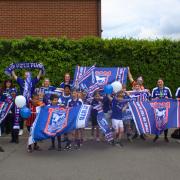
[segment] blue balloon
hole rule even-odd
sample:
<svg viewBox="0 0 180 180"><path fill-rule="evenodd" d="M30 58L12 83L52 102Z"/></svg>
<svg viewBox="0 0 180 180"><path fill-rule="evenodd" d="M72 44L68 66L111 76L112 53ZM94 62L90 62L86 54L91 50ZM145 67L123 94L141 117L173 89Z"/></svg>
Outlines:
<svg viewBox="0 0 180 180"><path fill-rule="evenodd" d="M112 94L113 90L113 87L110 85L106 85L104 88L105 95L106 94Z"/></svg>
<svg viewBox="0 0 180 180"><path fill-rule="evenodd" d="M20 114L22 118L26 119L30 117L31 115L31 110L27 107L26 106L20 109Z"/></svg>

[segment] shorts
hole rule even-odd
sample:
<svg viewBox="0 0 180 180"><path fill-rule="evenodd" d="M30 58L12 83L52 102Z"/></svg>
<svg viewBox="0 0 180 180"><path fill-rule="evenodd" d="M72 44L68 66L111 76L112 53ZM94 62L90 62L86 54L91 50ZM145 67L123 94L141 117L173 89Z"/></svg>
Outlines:
<svg viewBox="0 0 180 180"><path fill-rule="evenodd" d="M112 119L112 127L116 130L120 128L124 128L123 121L121 120L116 119Z"/></svg>

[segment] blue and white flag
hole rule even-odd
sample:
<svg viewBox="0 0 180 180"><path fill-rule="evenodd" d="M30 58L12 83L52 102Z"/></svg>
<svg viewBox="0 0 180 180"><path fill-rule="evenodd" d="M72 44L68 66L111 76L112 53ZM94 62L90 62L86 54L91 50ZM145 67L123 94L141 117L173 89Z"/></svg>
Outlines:
<svg viewBox="0 0 180 180"><path fill-rule="evenodd" d="M87 84L95 84L96 81L99 87L104 87L106 85L111 83L115 81L119 81L123 84L126 84L127 82L128 68L124 67L120 68L121 67L109 68L105 68L97 67L93 66L93 71L92 78L87 80L84 84L86 86L90 86ZM81 78L87 78L84 75L92 69L92 67L83 67L77 66L75 72L74 79L74 83L78 81Z"/></svg>
<svg viewBox="0 0 180 180"><path fill-rule="evenodd" d="M154 134L158 135L162 133L165 129L174 128L179 128L180 126L180 101L171 99L158 99L160 100L146 101L141 101L137 102L133 101L129 102L129 106L138 132L140 134Z"/></svg>
<svg viewBox="0 0 180 180"><path fill-rule="evenodd" d="M40 140L47 139L51 137L59 136L65 133L71 132L75 129L84 128L88 125L88 121L91 109L91 105L81 105L83 106L78 106L71 108L64 108L57 106L56 107L52 106L47 106L41 107L40 111L37 116L35 120L31 129L31 131L28 144L32 144Z"/></svg>
<svg viewBox="0 0 180 180"><path fill-rule="evenodd" d="M100 105L99 103L98 105L93 107L94 110L95 108L98 112L97 117L97 121L100 128L102 132L105 136L105 139L109 142L113 140L113 134L109 125L106 119L105 118L104 113L102 107L101 103Z"/></svg>
<svg viewBox="0 0 180 180"><path fill-rule="evenodd" d="M12 100L8 98L6 98L5 101L0 101L0 125L4 119L5 119L11 108L13 104Z"/></svg>

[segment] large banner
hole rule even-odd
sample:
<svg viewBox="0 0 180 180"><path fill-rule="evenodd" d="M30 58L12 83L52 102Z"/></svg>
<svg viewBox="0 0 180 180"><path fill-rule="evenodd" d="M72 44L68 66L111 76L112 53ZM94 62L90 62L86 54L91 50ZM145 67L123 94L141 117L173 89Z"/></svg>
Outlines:
<svg viewBox="0 0 180 180"><path fill-rule="evenodd" d="M137 129L139 134L154 134L158 135L162 133L165 129L174 128L179 128L180 126L180 102L179 100L167 99L158 99L160 100L146 101L133 101L129 102L129 106Z"/></svg>
<svg viewBox="0 0 180 180"><path fill-rule="evenodd" d="M123 84L126 84L127 82L128 68L123 68L125 67L119 68L121 67L113 68L104 68L92 66L93 67L84 67L76 66L76 68L74 76L74 84L76 84L81 79L82 79L79 84L80 84L80 88L85 89L85 88L87 89L93 85L97 83L98 87L102 87L115 81L119 81Z"/></svg>
<svg viewBox="0 0 180 180"><path fill-rule="evenodd" d="M84 128L88 125L88 121L90 113L91 107L90 105L81 105L83 106L79 106L71 108L63 108L59 106L56 107L50 106L41 107L40 111L37 116L35 120L31 129L31 131L29 139L29 144L31 144L40 140L47 139L51 137L59 136L65 133L66 133L70 132L75 129Z"/></svg>
<svg viewBox="0 0 180 180"><path fill-rule="evenodd" d="M13 104L13 102L11 101L12 100L7 98L5 101L0 101L0 125L4 119L5 119L11 108Z"/></svg>

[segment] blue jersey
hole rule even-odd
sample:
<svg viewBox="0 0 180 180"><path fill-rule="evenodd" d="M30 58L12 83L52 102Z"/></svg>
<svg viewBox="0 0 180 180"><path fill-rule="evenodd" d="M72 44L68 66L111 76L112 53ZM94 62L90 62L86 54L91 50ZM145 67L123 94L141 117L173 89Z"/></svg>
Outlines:
<svg viewBox="0 0 180 180"><path fill-rule="evenodd" d="M20 91L21 95L23 95L25 83L25 80L22 79L18 77L17 80L17 82L20 87ZM36 84L40 81L39 80L36 76L36 78L31 79L31 96L34 92Z"/></svg>
<svg viewBox="0 0 180 180"><path fill-rule="evenodd" d="M71 80L69 84L67 84L64 82L61 83L59 87L64 89L65 85L69 85L71 89L73 86L73 81Z"/></svg>
<svg viewBox="0 0 180 180"><path fill-rule="evenodd" d="M106 113L111 109L110 105L110 101L108 97L106 96L104 96L103 99L102 104L103 102L103 112Z"/></svg>
<svg viewBox="0 0 180 180"><path fill-rule="evenodd" d="M78 99L76 100L70 99L67 104L68 108L69 107L81 106L83 104L82 101L83 100Z"/></svg>
<svg viewBox="0 0 180 180"><path fill-rule="evenodd" d="M61 95L58 101L61 106L63 106L67 107L68 103L69 100L73 98L69 95L69 96L62 95L62 97Z"/></svg>
<svg viewBox="0 0 180 180"><path fill-rule="evenodd" d="M157 98L162 99L168 97L168 98L172 98L172 95L170 89L168 87L164 87L161 89L158 87L157 87L153 89L152 94L152 98Z"/></svg>
<svg viewBox="0 0 180 180"><path fill-rule="evenodd" d="M179 87L176 92L175 96L177 97L175 98L180 98L180 87Z"/></svg>
<svg viewBox="0 0 180 180"><path fill-rule="evenodd" d="M112 101L112 119L115 119L122 120L122 111L124 107L127 103L127 100L123 101L125 100L118 100L115 96Z"/></svg>

